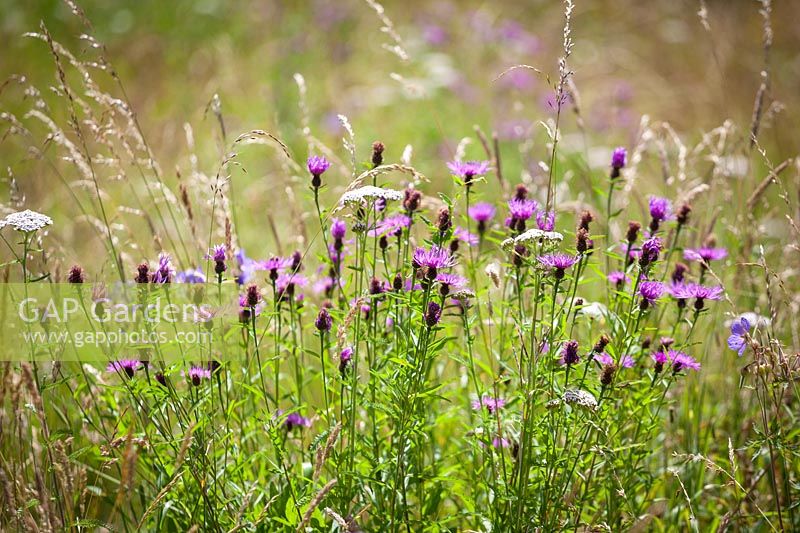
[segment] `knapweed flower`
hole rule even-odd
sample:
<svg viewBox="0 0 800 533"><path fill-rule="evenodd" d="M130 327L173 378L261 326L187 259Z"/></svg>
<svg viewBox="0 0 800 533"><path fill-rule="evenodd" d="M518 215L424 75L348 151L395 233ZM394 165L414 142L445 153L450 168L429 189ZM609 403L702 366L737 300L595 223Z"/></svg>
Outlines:
<svg viewBox="0 0 800 533"><path fill-rule="evenodd" d="M275 283L276 291L279 298L294 297L296 287L303 287L307 285L308 279L303 275L292 273L286 273L279 276Z"/></svg>
<svg viewBox="0 0 800 533"><path fill-rule="evenodd" d="M432 328L438 324L440 320L442 312L440 305L435 302L429 302L427 309L424 315L424 320L426 325L430 328Z"/></svg>
<svg viewBox="0 0 800 533"><path fill-rule="evenodd" d="M657 237L652 237L642 243L639 261L640 265L644 268L658 260L661 251L663 246L661 239Z"/></svg>
<svg viewBox="0 0 800 533"><path fill-rule="evenodd" d="M150 278L149 273L149 266L146 262L138 265L137 268L137 273L134 279L135 283L144 284L149 283Z"/></svg>
<svg viewBox="0 0 800 533"><path fill-rule="evenodd" d="M556 279L562 279L566 269L574 265L578 259L572 255L560 254L549 254L537 257L537 261L547 269L553 271L554 275Z"/></svg>
<svg viewBox="0 0 800 533"><path fill-rule="evenodd" d="M653 359L654 363L654 370L655 374L660 374L663 370L664 365L667 363L668 359L667 354L663 351L658 351L651 354L651 358Z"/></svg>
<svg viewBox="0 0 800 533"><path fill-rule="evenodd" d="M379 199L386 201L394 200L398 201L404 199L404 193L391 189L368 185L344 193L340 200L341 205L362 206L369 201L375 201Z"/></svg>
<svg viewBox="0 0 800 533"><path fill-rule="evenodd" d="M604 353L596 354L594 355L593 359L602 365L607 366L615 364L613 359L608 353L602 352ZM630 355L626 355L621 357L619 365L624 368L630 368L634 366L634 359Z"/></svg>
<svg viewBox="0 0 800 533"><path fill-rule="evenodd" d="M728 256L726 248L702 247L695 249L685 249L683 255L686 260L691 261L695 261L709 263L713 260L721 260Z"/></svg>
<svg viewBox="0 0 800 533"><path fill-rule="evenodd" d="M573 340L568 340L564 345L561 351L560 364L567 366L574 365L580 361L579 349L579 345L577 341Z"/></svg>
<svg viewBox="0 0 800 533"><path fill-rule="evenodd" d="M454 230L453 235L456 239L465 243L469 246L476 246L479 242L479 238L477 235L473 234L466 229L458 226Z"/></svg>
<svg viewBox="0 0 800 533"><path fill-rule="evenodd" d="M626 149L623 147L618 147L613 150L611 161L611 178L615 178L619 177L621 169L625 167L626 163L627 155Z"/></svg>
<svg viewBox="0 0 800 533"><path fill-rule="evenodd" d="M347 227L345 221L335 218L333 218L331 226L331 235L333 239L337 240L341 240L345 238Z"/></svg>
<svg viewBox="0 0 800 533"><path fill-rule="evenodd" d="M9 226L16 230L24 233L28 233L40 230L54 223L49 216L30 210L12 213L6 216L0 223L0 227Z"/></svg>
<svg viewBox="0 0 800 533"><path fill-rule="evenodd" d="M464 183L468 186L470 185L473 177L483 175L488 171L489 165L489 161L468 161L464 162L460 161L453 161L446 164L454 176L461 178Z"/></svg>
<svg viewBox="0 0 800 533"><path fill-rule="evenodd" d="M263 263L248 257L243 249L239 249L234 255L237 263L239 272L236 277L237 284L241 286L250 282L253 278L257 270L262 270Z"/></svg>
<svg viewBox="0 0 800 533"><path fill-rule="evenodd" d="M448 295L452 291L457 291L465 287L467 283L466 279L456 274L448 273L439 273L436 278L436 281L440 283L440 294L444 297Z"/></svg>
<svg viewBox="0 0 800 533"><path fill-rule="evenodd" d="M555 213L552 211L545 211L541 210L536 213L536 217L537 225L538 229L545 231L553 231L555 224Z"/></svg>
<svg viewBox="0 0 800 533"><path fill-rule="evenodd" d="M404 190L403 204L403 208L410 214L411 214L418 209L420 204L422 195L417 189L408 188Z"/></svg>
<svg viewBox="0 0 800 533"><path fill-rule="evenodd" d="M134 376L136 369L138 369L141 363L139 360L125 359L122 360L114 361L108 364L107 369L108 372L118 372L116 373L124 372L129 378Z"/></svg>
<svg viewBox="0 0 800 533"><path fill-rule="evenodd" d="M721 286L709 287L693 283L680 283L672 285L669 289L670 294L680 302L689 299L695 298L695 309L699 310L704 309L704 300L720 300L724 291Z"/></svg>
<svg viewBox="0 0 800 533"><path fill-rule="evenodd" d="M742 356L747 346L747 340L751 326L750 322L744 317L740 317L733 321L730 328L731 334L728 338L727 341L729 348L737 352L740 357Z"/></svg>
<svg viewBox="0 0 800 533"><path fill-rule="evenodd" d="M478 224L478 232L481 234L485 232L488 224L494 216L496 211L494 206L488 203L482 202L469 207L468 213L469 217L473 219Z"/></svg>
<svg viewBox="0 0 800 533"><path fill-rule="evenodd" d="M215 263L214 270L221 282L221 275L227 270L227 266L226 262L227 258L226 249L224 243L213 247L210 254L206 255L208 259L212 259Z"/></svg>
<svg viewBox="0 0 800 533"><path fill-rule="evenodd" d="M67 279L68 283L75 284L82 284L84 281L84 273L82 268L78 265L73 265L70 270Z"/></svg>
<svg viewBox="0 0 800 533"><path fill-rule="evenodd" d="M292 262L291 258L273 257L268 260L262 262L259 266L260 269L269 272L269 279L274 282L279 278L279 271L284 270L290 266Z"/></svg>
<svg viewBox="0 0 800 533"><path fill-rule="evenodd" d="M189 379L194 386L199 386L202 380L211 378L211 370L205 367L193 366L188 370L188 375Z"/></svg>
<svg viewBox="0 0 800 533"><path fill-rule="evenodd" d="M473 410L479 410L484 407L490 414L494 414L498 410L505 406L505 400L501 398L497 398L490 396L486 395L479 399L473 400L472 405Z"/></svg>
<svg viewBox="0 0 800 533"><path fill-rule="evenodd" d="M152 278L153 283L165 284L171 282L175 274L175 270L172 264L170 255L164 252L159 255L159 262L158 267Z"/></svg>
<svg viewBox="0 0 800 533"><path fill-rule="evenodd" d="M330 331L332 326L332 318L329 313L326 307L323 307L319 312L317 317L315 321L315 326L318 331L322 333L326 333Z"/></svg>
<svg viewBox="0 0 800 533"><path fill-rule="evenodd" d="M673 368L673 373L677 374L684 369L688 369L696 371L700 370L701 366L699 362L684 352L673 350L669 350L667 353L667 357Z"/></svg>
<svg viewBox="0 0 800 533"><path fill-rule="evenodd" d="M534 200L514 198L514 199L508 201L508 205L510 213L509 219L507 221L507 226L511 229L522 233L525 229L525 222L532 217L539 205Z"/></svg>
<svg viewBox="0 0 800 533"><path fill-rule="evenodd" d="M252 309L256 307L260 303L262 298L259 287L253 283L252 285L248 286L245 294L244 301L245 306Z"/></svg>
<svg viewBox="0 0 800 533"><path fill-rule="evenodd" d="M404 214L396 214L385 218L377 223L374 229L370 230L367 235L372 237L379 236L400 236L405 228L409 227L411 223L411 220L409 216Z"/></svg>
<svg viewBox="0 0 800 533"><path fill-rule="evenodd" d="M671 214L672 207L668 199L661 197L651 196L649 202L649 211L651 216L651 220L649 228L653 232L657 231L661 222L667 219Z"/></svg>
<svg viewBox="0 0 800 533"><path fill-rule="evenodd" d="M339 367L340 373L344 374L351 363L354 352L353 348L348 346L343 349L340 353L339 360Z"/></svg>
<svg viewBox="0 0 800 533"><path fill-rule="evenodd" d="M295 428L311 427L311 420L308 418L303 416L296 412L291 412L286 418L284 422L284 427L289 431L291 431Z"/></svg>
<svg viewBox="0 0 800 533"><path fill-rule="evenodd" d="M654 304L662 295L665 289L664 284L658 281L642 281L639 286L639 293L641 297L641 301L640 305L642 310L647 309L649 306Z"/></svg>
<svg viewBox="0 0 800 533"><path fill-rule="evenodd" d="M330 166L330 164L324 156L310 156L307 161L307 167L312 176L312 186L316 189L321 186L321 176Z"/></svg>
<svg viewBox="0 0 800 533"><path fill-rule="evenodd" d="M433 244L429 250L418 246L413 255L413 266L417 269L423 270L423 274L426 279L431 280L435 279L438 273L438 270L454 266L455 260L448 250Z"/></svg>
<svg viewBox="0 0 800 533"><path fill-rule="evenodd" d="M607 277L608 281L619 289L631 280L624 272L620 271L614 271L609 273Z"/></svg>

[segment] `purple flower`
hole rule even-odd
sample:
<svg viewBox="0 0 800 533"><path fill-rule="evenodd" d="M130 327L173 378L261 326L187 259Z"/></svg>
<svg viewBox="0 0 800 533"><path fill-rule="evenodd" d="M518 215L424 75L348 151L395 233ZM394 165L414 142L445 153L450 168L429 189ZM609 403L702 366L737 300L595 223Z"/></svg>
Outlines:
<svg viewBox="0 0 800 533"><path fill-rule="evenodd" d="M292 265L292 258L273 257L268 260L260 263L257 269L269 271L269 278L273 283L279 278L279 271L284 270Z"/></svg>
<svg viewBox="0 0 800 533"><path fill-rule="evenodd" d="M311 420L303 416L296 412L292 412L287 416L285 420L284 425L287 431L291 431L295 428L311 427Z"/></svg>
<svg viewBox="0 0 800 533"><path fill-rule="evenodd" d="M663 351L658 351L651 354L651 357L655 363L654 368L655 373L658 374L662 372L663 368L666 363L668 359L667 354Z"/></svg>
<svg viewBox="0 0 800 533"><path fill-rule="evenodd" d="M472 408L475 410L480 410L483 406L490 414L494 414L497 410L502 408L505 404L505 400L501 398L497 398L486 395L479 400L474 400L472 403Z"/></svg>
<svg viewBox="0 0 800 533"><path fill-rule="evenodd" d="M729 348L737 352L740 357L742 356L747 346L747 340L751 326L750 322L744 317L740 317L732 322L731 327L731 335L728 337L727 342Z"/></svg>
<svg viewBox="0 0 800 533"><path fill-rule="evenodd" d="M202 270L198 269L190 269L176 273L175 278L177 283L206 283L206 278Z"/></svg>
<svg viewBox="0 0 800 533"><path fill-rule="evenodd" d="M322 307L319 312L317 317L315 321L315 326L318 331L322 333L330 331L332 326L332 318L329 313L326 307Z"/></svg>
<svg viewBox="0 0 800 533"><path fill-rule="evenodd" d="M479 176L484 174L487 172L489 165L489 161L469 161L465 162L457 161L453 161L446 164L452 173L462 179L467 186L471 185L472 179L475 176Z"/></svg>
<svg viewBox="0 0 800 533"><path fill-rule="evenodd" d="M404 214L397 214L385 218L377 223L374 229L373 229L368 232L368 236L374 237L377 236L397 236L401 235L403 229L409 227L411 223L410 217Z"/></svg>
<svg viewBox="0 0 800 533"><path fill-rule="evenodd" d="M107 369L108 372L124 372L129 378L134 376L135 370L141 365L140 361L136 360L126 359L115 361L108 364Z"/></svg>
<svg viewBox="0 0 800 533"><path fill-rule="evenodd" d="M424 320L426 325L431 328L437 325L440 320L442 311L441 307L435 302L429 302L427 309L424 315Z"/></svg>
<svg viewBox="0 0 800 533"><path fill-rule="evenodd" d="M340 353L339 364L339 369L342 374L346 371L348 367L352 360L354 349L348 346L343 349Z"/></svg>
<svg viewBox="0 0 800 533"><path fill-rule="evenodd" d="M317 177L324 173L330 166L330 164L324 156L310 156L307 161L307 166L308 170L312 175Z"/></svg>
<svg viewBox="0 0 800 533"><path fill-rule="evenodd" d="M277 294L278 292L279 297L289 296L290 297L294 295L294 291L296 287L302 287L308 284L308 279L302 275L294 273L290 273L288 274L281 274L277 279L275 283Z"/></svg>
<svg viewBox="0 0 800 533"><path fill-rule="evenodd" d="M195 386L200 386L202 379L210 379L211 375L211 370L205 367L192 366L188 372L188 376L191 382Z"/></svg>
<svg viewBox="0 0 800 533"><path fill-rule="evenodd" d="M564 271L572 266L577 262L577 258L570 255L557 253L559 254L549 254L537 257L538 262L546 268L554 271L555 279L561 279L564 275Z"/></svg>
<svg viewBox="0 0 800 533"><path fill-rule="evenodd" d="M662 295L665 289L664 284L658 281L644 281L640 283L639 289L639 293L642 299L642 308L646 309L649 305L653 305Z"/></svg>
<svg viewBox="0 0 800 533"><path fill-rule="evenodd" d="M224 244L220 244L214 246L211 251L207 256L208 259L211 259L216 262L225 262L227 259L225 246Z"/></svg>
<svg viewBox="0 0 800 533"><path fill-rule="evenodd" d="M700 370L701 364L692 357L681 351L669 350L667 356L673 368L673 373L677 373L684 369L688 369L696 371Z"/></svg>
<svg viewBox="0 0 800 533"><path fill-rule="evenodd" d="M663 245L661 239L657 237L653 237L643 242L641 248L640 265L644 267L658 260Z"/></svg>
<svg viewBox="0 0 800 533"><path fill-rule="evenodd" d="M577 341L573 340L568 340L564 345L561 352L560 364L568 366L576 364L580 361L580 356L578 352L579 346Z"/></svg>
<svg viewBox="0 0 800 533"><path fill-rule="evenodd" d="M538 211L536 214L537 228L543 231L553 231L555 222L555 213L551 211Z"/></svg>
<svg viewBox="0 0 800 533"><path fill-rule="evenodd" d="M457 289L463 287L467 284L467 280L459 275L450 273L439 273L435 279L440 283Z"/></svg>
<svg viewBox="0 0 800 533"><path fill-rule="evenodd" d="M525 221L531 218L538 207L538 205L534 200L522 198L515 198L508 201L508 205L510 212L512 221Z"/></svg>
<svg viewBox="0 0 800 533"><path fill-rule="evenodd" d="M331 236L336 240L341 240L345 238L347 228L346 223L342 220L334 218L332 221L331 230Z"/></svg>
<svg viewBox="0 0 800 533"><path fill-rule="evenodd" d="M457 226L454 230L454 237L470 246L476 246L479 242L479 238L477 235L470 233L467 229Z"/></svg>
<svg viewBox="0 0 800 533"><path fill-rule="evenodd" d="M491 220L495 214L495 208L491 203L482 202L474 205L469 208L468 213L469 217L479 223L485 223Z"/></svg>
<svg viewBox="0 0 800 533"><path fill-rule="evenodd" d="M618 170L625 167L626 163L627 153L625 147L618 147L613 150L611 161L611 168Z"/></svg>
<svg viewBox="0 0 800 533"><path fill-rule="evenodd" d="M603 352L603 353L594 355L594 360L599 362L602 366L610 366L614 364L613 358L607 353ZM634 366L634 359L630 355L626 355L621 358L620 362L620 366L624 368L630 368Z"/></svg>
<svg viewBox="0 0 800 533"><path fill-rule="evenodd" d="M448 250L433 244L429 250L418 246L413 255L413 263L416 268L425 267L434 271L433 277L435 278L435 270L454 266L455 261Z"/></svg>
<svg viewBox="0 0 800 533"><path fill-rule="evenodd" d="M614 285L620 286L625 284L631 280L624 272L620 271L613 271L607 276L608 282Z"/></svg>
<svg viewBox="0 0 800 533"><path fill-rule="evenodd" d="M720 260L727 257L727 250L724 248L701 247L696 249L686 249L683 254L685 259L691 261L701 261L708 263L713 260Z"/></svg>
<svg viewBox="0 0 800 533"><path fill-rule="evenodd" d="M694 283L673 283L667 291L680 302L692 298L696 299L695 306L697 310L703 309L704 304L704 300L720 300L724 291L721 286L709 287Z"/></svg>
<svg viewBox="0 0 800 533"><path fill-rule="evenodd" d="M661 197L651 196L649 202L649 209L652 219L660 222L666 220L671 213L671 204L668 199Z"/></svg>
<svg viewBox="0 0 800 533"><path fill-rule="evenodd" d="M170 255L163 252L159 256L159 264L157 269L153 276L153 282L163 284L171 282L175 274L175 270L172 264Z"/></svg>

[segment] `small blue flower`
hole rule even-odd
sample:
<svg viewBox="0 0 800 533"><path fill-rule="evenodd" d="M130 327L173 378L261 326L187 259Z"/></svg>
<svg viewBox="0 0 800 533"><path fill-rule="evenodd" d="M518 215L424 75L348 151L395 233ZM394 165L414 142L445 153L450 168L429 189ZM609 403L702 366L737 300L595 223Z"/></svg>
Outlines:
<svg viewBox="0 0 800 533"><path fill-rule="evenodd" d="M741 317L738 319L733 321L731 328L731 334L728 338L727 341L729 348L737 352L739 356L742 356L747 346L746 338L751 328L749 321L745 317Z"/></svg>

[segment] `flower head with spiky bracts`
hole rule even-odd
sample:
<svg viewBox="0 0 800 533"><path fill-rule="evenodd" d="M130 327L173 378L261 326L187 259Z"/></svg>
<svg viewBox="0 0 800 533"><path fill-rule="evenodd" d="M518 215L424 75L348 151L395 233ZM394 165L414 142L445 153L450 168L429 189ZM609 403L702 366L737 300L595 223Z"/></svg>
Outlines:
<svg viewBox="0 0 800 533"><path fill-rule="evenodd" d="M620 271L613 271L608 274L607 278L609 282L617 287L623 286L631 280L624 272Z"/></svg>
<svg viewBox="0 0 800 533"><path fill-rule="evenodd" d="M484 202L481 202L469 207L468 216L478 223L480 229L482 223L485 229L486 223L490 221L495 216L496 210L492 204Z"/></svg>
<svg viewBox="0 0 800 533"><path fill-rule="evenodd" d="M129 378L134 376L136 369L138 369L141 364L140 360L126 359L110 362L107 367L107 372L112 372L123 373L129 377Z"/></svg>
<svg viewBox="0 0 800 533"><path fill-rule="evenodd" d="M368 232L367 235L372 237L379 236L400 236L405 228L409 227L411 223L411 219L408 215L402 214L397 214L395 215L389 216L378 222L375 227Z"/></svg>
<svg viewBox="0 0 800 533"><path fill-rule="evenodd" d="M159 262L158 267L152 277L152 282L161 284L170 283L175 275L175 270L172 264L170 255L164 252L159 255Z"/></svg>
<svg viewBox="0 0 800 533"><path fill-rule="evenodd" d="M642 281L639 286L639 293L641 297L641 307L643 310L652 305L663 295L665 288L664 284L658 281Z"/></svg>
<svg viewBox="0 0 800 533"><path fill-rule="evenodd" d="M537 257L538 262L547 269L553 272L556 279L560 279L564 277L565 270L574 265L579 259L572 255L557 253L559 254L549 254Z"/></svg>
<svg viewBox="0 0 800 533"><path fill-rule="evenodd" d="M525 222L533 216L539 205L533 200L525 198L515 198L508 201L508 204L510 215L507 221L507 226L513 230L520 232L525 231Z"/></svg>
<svg viewBox="0 0 800 533"><path fill-rule="evenodd" d="M200 366L192 366L189 370L187 375L193 386L199 386L203 380L211 379L211 371L209 368Z"/></svg>
<svg viewBox="0 0 800 533"><path fill-rule="evenodd" d="M728 254L726 248L704 247L693 249L686 249L683 254L684 258L689 261L693 261L709 263L713 260L720 260L725 258Z"/></svg>
<svg viewBox="0 0 800 533"><path fill-rule="evenodd" d="M467 187L470 187L475 176L482 176L489 170L489 161L468 161L464 162L460 161L453 161L446 163L453 175L459 177Z"/></svg>
<svg viewBox="0 0 800 533"><path fill-rule="evenodd" d="M680 302L690 299L695 299L695 309L699 310L703 309L705 300L721 300L723 293L723 288L719 286L710 287L701 285L696 283L674 283L669 287L668 292L676 299Z"/></svg>
<svg viewBox="0 0 800 533"><path fill-rule="evenodd" d="M490 414L494 414L498 410L504 407L506 402L503 398L497 398L485 395L480 399L473 400L472 405L473 410L479 410L484 407Z"/></svg>
<svg viewBox="0 0 800 533"><path fill-rule="evenodd" d="M656 232L662 222L672 215L672 207L670 201L664 197L651 196L649 200L649 210L651 217L651 222L649 227L652 232Z"/></svg>
<svg viewBox="0 0 800 533"><path fill-rule="evenodd" d="M580 361L579 348L578 342L574 340L568 340L563 346L561 353L560 364L567 366L574 365Z"/></svg>
<svg viewBox="0 0 800 533"><path fill-rule="evenodd" d="M659 237L653 237L643 242L642 244L639 259L640 265L644 268L657 261L664 245Z"/></svg>
<svg viewBox="0 0 800 533"><path fill-rule="evenodd" d="M537 225L538 229L549 232L554 230L555 224L555 213L552 211L547 211L541 210L536 213L536 217Z"/></svg>
<svg viewBox="0 0 800 533"><path fill-rule="evenodd" d="M458 226L456 226L452 235L458 240L465 243L469 246L476 246L479 242L479 237L476 235L470 232L465 228Z"/></svg>
<svg viewBox="0 0 800 533"><path fill-rule="evenodd" d="M284 426L287 431L291 431L296 428L302 428L311 426L311 420L308 418L303 416L296 412L291 412L286 418L284 422Z"/></svg>

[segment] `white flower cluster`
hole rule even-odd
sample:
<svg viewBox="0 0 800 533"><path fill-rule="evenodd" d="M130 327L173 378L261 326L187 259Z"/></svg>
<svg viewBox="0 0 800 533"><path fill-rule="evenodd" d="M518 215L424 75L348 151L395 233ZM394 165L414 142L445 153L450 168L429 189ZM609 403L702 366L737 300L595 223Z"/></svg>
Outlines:
<svg viewBox="0 0 800 533"><path fill-rule="evenodd" d="M543 250L547 250L555 248L564 238L562 234L554 231L545 231L535 228L526 231L516 237L505 239L500 245L507 250L512 250L516 245L521 244L527 247L541 245Z"/></svg>
<svg viewBox="0 0 800 533"><path fill-rule="evenodd" d="M52 225L53 222L51 218L43 214L29 210L8 214L4 219L0 221L0 229L6 226L12 226L16 231L27 232L37 231L47 226Z"/></svg>
<svg viewBox="0 0 800 533"><path fill-rule="evenodd" d="M594 396L590 393L586 391L578 389L569 389L564 392L563 397L564 404L575 404L580 407L593 411L597 408L598 404Z"/></svg>
<svg viewBox="0 0 800 533"><path fill-rule="evenodd" d="M404 196L402 192L396 190L377 187L368 185L344 193L339 202L344 205L355 204L362 205L368 200L373 200L382 199L387 201L392 200L402 200Z"/></svg>

